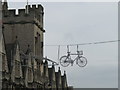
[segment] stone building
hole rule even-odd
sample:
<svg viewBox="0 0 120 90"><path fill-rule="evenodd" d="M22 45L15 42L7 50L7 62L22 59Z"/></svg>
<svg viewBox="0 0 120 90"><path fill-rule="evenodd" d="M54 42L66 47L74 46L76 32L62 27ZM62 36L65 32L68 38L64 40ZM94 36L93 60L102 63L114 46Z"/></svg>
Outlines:
<svg viewBox="0 0 120 90"><path fill-rule="evenodd" d="M51 68L48 68L49 74L49 79L50 89L52 90L53 89L54 90L56 87L56 83L55 72L55 68L53 64Z"/></svg>
<svg viewBox="0 0 120 90"><path fill-rule="evenodd" d="M5 48L5 44L4 40L5 42L4 38L3 33L2 31L1 41L0 39L1 46L0 55L0 59L1 61L0 62L3 62L1 63L2 65L1 64L2 67L0 67L1 68L2 68L2 81L3 81L2 84L3 89L5 87L9 87L9 76L10 74L9 73L8 64L6 52ZM1 85L1 84L0 83L0 85Z"/></svg>
<svg viewBox="0 0 120 90"><path fill-rule="evenodd" d="M59 90L68 89L66 74L64 72L64 75L62 77L60 67L58 71L59 72L55 72L55 68L54 63L51 68L48 68L48 62L47 60L43 60L43 54L44 34L45 32L43 23L44 9L41 4L37 6L35 5L29 6L31 5L26 5L26 8L24 9L19 9L17 15L15 9L8 9L8 4L6 0L5 0L2 5L2 17L3 21L2 28L2 39L0 40L1 48L0 57L2 57L2 88L5 89L9 89L14 90L24 88L30 89L47 90Z"/></svg>
<svg viewBox="0 0 120 90"><path fill-rule="evenodd" d="M56 80L56 84L57 90L62 90L62 81L61 76L61 72L60 67L58 71L59 72L55 72Z"/></svg>

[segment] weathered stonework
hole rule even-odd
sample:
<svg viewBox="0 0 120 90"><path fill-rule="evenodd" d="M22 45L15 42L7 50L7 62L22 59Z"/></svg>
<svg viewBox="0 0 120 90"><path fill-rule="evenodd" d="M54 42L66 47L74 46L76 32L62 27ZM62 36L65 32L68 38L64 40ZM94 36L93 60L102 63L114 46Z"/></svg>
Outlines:
<svg viewBox="0 0 120 90"><path fill-rule="evenodd" d="M48 68L48 64L47 60L43 61L43 51L44 35L43 35L45 31L43 28L43 14L44 16L43 7L40 5L36 6L36 5L29 6L31 5L26 6L26 9L19 9L18 12L17 16L15 12L16 11L15 9L9 10L8 7L7 2L4 2L2 6L3 7L2 11L3 13L2 17L3 21L2 27L3 25L3 31L2 36L3 34L3 39L1 39L2 44L0 56L4 58L2 58L3 64L2 62L3 67L2 72L3 73L2 80L2 85L4 89L9 89L14 90L21 89L26 88L24 89L29 89L50 90L62 90L62 88L66 88L68 90L67 79L66 80L66 75L65 73L62 77L61 74L60 67L59 70L56 74L55 70L54 65L50 68Z"/></svg>

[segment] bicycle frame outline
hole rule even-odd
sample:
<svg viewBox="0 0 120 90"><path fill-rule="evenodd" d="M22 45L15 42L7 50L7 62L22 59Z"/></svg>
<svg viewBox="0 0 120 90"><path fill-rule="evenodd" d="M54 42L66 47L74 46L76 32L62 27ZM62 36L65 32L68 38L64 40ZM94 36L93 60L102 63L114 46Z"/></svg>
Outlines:
<svg viewBox="0 0 120 90"><path fill-rule="evenodd" d="M76 60L76 64L79 64L77 62L78 58L81 58L82 56L82 54L80 54L80 51L77 51L77 54L75 53L76 54L68 52L67 53L66 57L68 58L65 58L69 60L69 64L70 62L72 67L74 63ZM72 59L71 56L71 55L78 55L74 58L76 59Z"/></svg>
<svg viewBox="0 0 120 90"><path fill-rule="evenodd" d="M67 55L61 57L60 60L60 64L65 67L67 67L70 63L72 67L74 63L76 60L76 64L81 67L82 67L86 66L87 62L87 59L81 55L84 55L83 54L83 51L79 51L78 50L78 45L77 48L77 53L70 53L69 50L69 46L66 47L68 48ZM73 58L72 60L71 55L77 55L77 58L76 56L74 60ZM82 52L82 54L80 53L81 52Z"/></svg>

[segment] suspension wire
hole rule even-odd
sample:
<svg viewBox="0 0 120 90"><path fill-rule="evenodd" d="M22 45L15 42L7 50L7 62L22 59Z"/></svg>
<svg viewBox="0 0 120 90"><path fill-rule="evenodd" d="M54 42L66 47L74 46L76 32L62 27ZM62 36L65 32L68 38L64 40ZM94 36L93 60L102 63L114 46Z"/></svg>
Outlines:
<svg viewBox="0 0 120 90"><path fill-rule="evenodd" d="M43 66L41 65L46 66L52 66L52 64L44 65L46 64L38 65L32 65L34 64L30 65L24 65L20 64L16 66L24 66L22 67L27 66L29 67L34 66ZM54 63L55 67L56 66L60 64ZM15 64L10 65L13 66L17 64Z"/></svg>
<svg viewBox="0 0 120 90"><path fill-rule="evenodd" d="M81 45L86 45L99 44L111 43L115 42L119 42L120 40L114 40L112 41L106 41L100 42L86 43L76 44L62 45L44 45L47 46L58 46L58 59L59 61L60 51L60 47L63 46L67 46L67 49L69 53L69 46L76 46L77 44L77 49L78 51L78 46ZM54 62L54 61L47 58L46 57L47 61L53 62L55 66L56 65L60 65L58 63ZM24 55L24 57L28 56L26 55L22 52L20 53ZM29 66L27 65L20 65L23 66ZM12 50L11 52L11 57L12 55ZM32 65L33 66L38 66L36 65ZM10 64L13 65L13 63ZM47 65L50 66L52 65ZM12 60L12 57L11 58ZM45 59L45 58L44 57L44 59ZM30 66L31 66L31 65L30 65Z"/></svg>
<svg viewBox="0 0 120 90"><path fill-rule="evenodd" d="M77 50L78 52L79 45L77 45Z"/></svg>
<svg viewBox="0 0 120 90"><path fill-rule="evenodd" d="M96 42L86 43L74 44L69 44L69 46L70 46L83 45L87 45L100 44L111 43L115 42L119 42L120 40L111 40L113 41L108 41ZM43 45L46 46L68 46L66 45Z"/></svg>
<svg viewBox="0 0 120 90"><path fill-rule="evenodd" d="M71 52L69 50L69 45L67 45L67 52Z"/></svg>
<svg viewBox="0 0 120 90"><path fill-rule="evenodd" d="M58 47L58 59L59 61L60 53L60 44Z"/></svg>

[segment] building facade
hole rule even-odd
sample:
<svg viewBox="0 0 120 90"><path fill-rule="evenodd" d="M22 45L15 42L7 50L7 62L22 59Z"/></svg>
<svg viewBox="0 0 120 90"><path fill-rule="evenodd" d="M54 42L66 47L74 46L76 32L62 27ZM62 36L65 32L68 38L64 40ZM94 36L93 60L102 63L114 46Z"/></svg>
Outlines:
<svg viewBox="0 0 120 90"><path fill-rule="evenodd" d="M13 90L25 88L28 89L48 90L59 90L68 89L66 74L64 72L64 75L61 75L61 72L60 67L58 71L59 72L55 72L55 68L54 63L51 68L48 68L48 62L47 60L43 60L43 52L44 34L45 32L43 22L44 13L44 9L41 4L37 6L35 5L29 6L31 5L26 5L26 8L24 9L19 9L17 15L15 9L8 9L8 4L6 0L5 0L2 5L2 17L3 21L2 28L2 38L0 42L1 42L2 49L0 55L2 58L2 88L5 89L9 90L9 89Z"/></svg>

